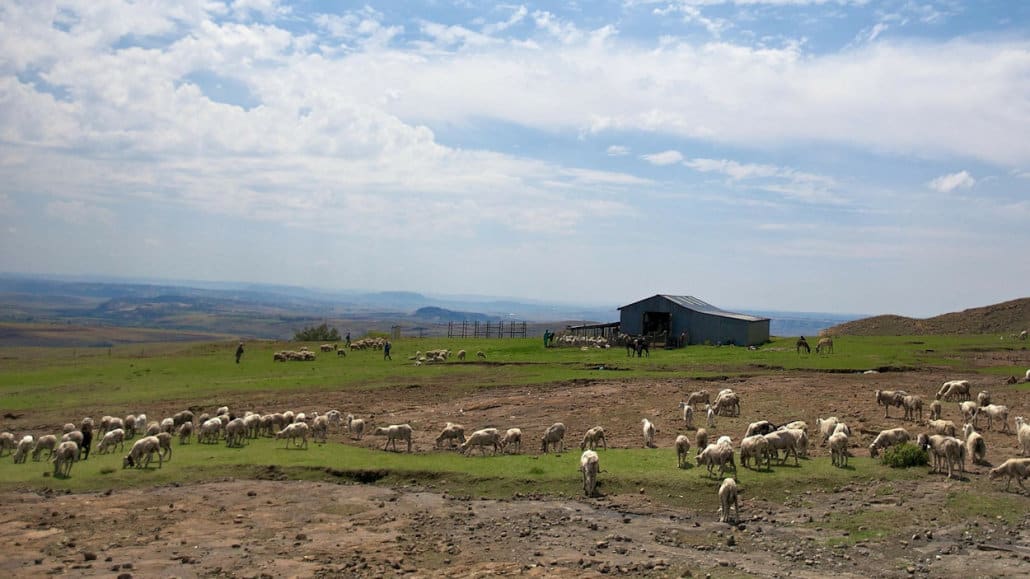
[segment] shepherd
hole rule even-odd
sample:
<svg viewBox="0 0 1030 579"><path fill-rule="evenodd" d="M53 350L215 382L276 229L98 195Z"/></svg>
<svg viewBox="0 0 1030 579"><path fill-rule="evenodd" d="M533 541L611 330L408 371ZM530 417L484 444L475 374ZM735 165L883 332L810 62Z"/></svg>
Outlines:
<svg viewBox="0 0 1030 579"><path fill-rule="evenodd" d="M802 349L808 354L811 354L811 349L807 341L803 335L796 341L796 351L799 355Z"/></svg>
<svg viewBox="0 0 1030 579"><path fill-rule="evenodd" d="M244 353L244 343L240 342L235 352L235 358L236 364L239 364L242 356Z"/></svg>

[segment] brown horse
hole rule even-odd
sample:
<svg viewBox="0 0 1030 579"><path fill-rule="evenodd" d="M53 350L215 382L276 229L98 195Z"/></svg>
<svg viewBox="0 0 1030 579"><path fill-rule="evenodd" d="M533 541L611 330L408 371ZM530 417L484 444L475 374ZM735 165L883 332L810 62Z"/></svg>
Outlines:
<svg viewBox="0 0 1030 579"><path fill-rule="evenodd" d="M825 352L831 354L833 353L833 339L830 337L822 337L818 342L816 348L816 352L819 353Z"/></svg>
<svg viewBox="0 0 1030 579"><path fill-rule="evenodd" d="M808 354L811 354L811 349L806 339L802 336L797 340L796 345L796 351L799 355L802 349Z"/></svg>

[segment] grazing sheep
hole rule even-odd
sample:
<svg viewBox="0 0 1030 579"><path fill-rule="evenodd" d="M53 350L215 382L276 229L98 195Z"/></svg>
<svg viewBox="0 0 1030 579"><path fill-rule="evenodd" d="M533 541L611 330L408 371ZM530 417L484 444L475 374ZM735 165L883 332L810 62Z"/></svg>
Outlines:
<svg viewBox="0 0 1030 579"><path fill-rule="evenodd" d="M927 423L928 429L934 434L952 437L954 437L957 431L956 425L951 420L934 420Z"/></svg>
<svg viewBox="0 0 1030 579"><path fill-rule="evenodd" d="M977 410L977 417L981 413L987 416L987 430L991 430L994 420L1000 420L1002 425L1001 432L1011 432L1008 425L1007 421L1009 410L1006 406L991 404L980 408Z"/></svg>
<svg viewBox="0 0 1030 579"><path fill-rule="evenodd" d="M836 432L829 437L828 442L831 453L831 459L833 466L842 468L847 466L848 458L848 452L847 450L849 439L848 435L842 432Z"/></svg>
<svg viewBox="0 0 1030 579"><path fill-rule="evenodd" d="M690 442L688 437L684 435L678 435L675 441L675 446L677 454L677 462L678 468L683 468L687 463L687 457L690 447Z"/></svg>
<svg viewBox="0 0 1030 579"><path fill-rule="evenodd" d="M105 433L100 441L97 445L97 452L100 454L105 454L116 445L119 445L119 451L124 450L124 443L125 435L123 429L114 429Z"/></svg>
<svg viewBox="0 0 1030 579"><path fill-rule="evenodd" d="M75 442L77 446L81 449L84 442L84 436L82 432L77 430L72 431L64 434L59 442L64 442L71 441Z"/></svg>
<svg viewBox="0 0 1030 579"><path fill-rule="evenodd" d="M1015 478L1020 487L1024 490L1027 490L1023 484L1022 480L1030 477L1030 458L1010 458L999 466L991 469L989 472L989 479L994 480L1003 476L1007 477L1005 490L1008 490L1012 479Z"/></svg>
<svg viewBox="0 0 1030 579"><path fill-rule="evenodd" d="M725 478L719 489L718 494L720 502L720 515L719 522L727 522L735 525L739 519L738 488L736 481L732 478ZM732 519L729 513L732 507L733 514Z"/></svg>
<svg viewBox="0 0 1030 579"><path fill-rule="evenodd" d="M581 450L586 450L589 445L590 450L595 450L599 444L603 445L603 449L607 450L607 447L604 428L600 426L595 426L586 431L581 443Z"/></svg>
<svg viewBox="0 0 1030 579"><path fill-rule="evenodd" d="M492 445L494 454L496 454L500 446L501 436L499 430L495 428L486 428L473 432L459 447L461 452L467 456L470 454L473 447L479 447L483 456L486 454L485 448Z"/></svg>
<svg viewBox="0 0 1030 579"><path fill-rule="evenodd" d="M460 361L464 361L466 356L466 351L463 349L458 351L457 355L457 359Z"/></svg>
<svg viewBox="0 0 1030 579"><path fill-rule="evenodd" d="M717 415L724 416L740 416L740 396L730 389L723 389L717 396L713 406Z"/></svg>
<svg viewBox="0 0 1030 579"><path fill-rule="evenodd" d="M583 486L586 496L594 496L596 490L597 480L597 476L599 472L599 457L595 451L591 450L587 450L582 453L580 461L580 470L583 476Z"/></svg>
<svg viewBox="0 0 1030 579"><path fill-rule="evenodd" d="M795 465L798 465L798 455L799 437L798 433L803 433L803 431L797 430L778 430L763 436L769 442L769 451L776 454L780 464L784 464L789 456L793 454L795 461ZM784 450L784 455L782 459L779 458L779 451Z"/></svg>
<svg viewBox="0 0 1030 579"><path fill-rule="evenodd" d="M62 427L62 434L66 434L75 430L77 429L73 423L65 423Z"/></svg>
<svg viewBox="0 0 1030 579"><path fill-rule="evenodd" d="M13 462L16 464L25 462L28 455L32 449L35 442L34 438L30 435L25 435L19 442L13 455Z"/></svg>
<svg viewBox="0 0 1030 579"><path fill-rule="evenodd" d="M947 477L952 479L954 463L960 465L961 472L964 472L965 447L960 440L951 436L934 435L928 436L924 434L920 434L917 439L917 444L925 450L929 449L934 459L934 464L932 472L941 472L942 465L947 465Z"/></svg>
<svg viewBox="0 0 1030 579"><path fill-rule="evenodd" d="M790 422L778 428L778 430L802 430L808 433L808 426L806 422L798 420Z"/></svg>
<svg viewBox="0 0 1030 579"><path fill-rule="evenodd" d="M850 427L844 422L839 422L834 430L834 434L838 433L842 433L846 436L850 437L852 434Z"/></svg>
<svg viewBox="0 0 1030 579"><path fill-rule="evenodd" d="M36 440L32 453L32 459L35 461L39 461L41 452L44 450L48 451L47 460L49 460L53 455L58 443L57 437L54 435L45 435Z"/></svg>
<svg viewBox="0 0 1030 579"><path fill-rule="evenodd" d="M194 413L189 410L184 410L177 413L172 417L174 425L177 427L181 426L184 423L188 422L192 423L194 419Z"/></svg>
<svg viewBox="0 0 1030 579"><path fill-rule="evenodd" d="M902 398L902 406L904 410L904 420L915 420L916 411L918 411L919 420L921 421L923 417L923 400L921 396L917 395L907 395Z"/></svg>
<svg viewBox="0 0 1030 579"><path fill-rule="evenodd" d="M193 431L193 422L185 422L179 426L177 434L179 438L180 444L189 444Z"/></svg>
<svg viewBox="0 0 1030 579"><path fill-rule="evenodd" d="M991 404L991 394L987 391L980 391L977 396L977 404L982 407Z"/></svg>
<svg viewBox="0 0 1030 579"><path fill-rule="evenodd" d="M710 404L711 403L708 391L706 390L701 390L692 393L689 395L685 404L691 406L703 403L706 404Z"/></svg>
<svg viewBox="0 0 1030 579"><path fill-rule="evenodd" d="M217 418L211 418L201 424L197 439L198 443L205 444L203 443L211 444L216 443L223 429L221 420Z"/></svg>
<svg viewBox="0 0 1030 579"><path fill-rule="evenodd" d="M698 450L698 454L707 446L708 442L708 438L707 429L701 428L696 432L695 439L695 445Z"/></svg>
<svg viewBox="0 0 1030 579"><path fill-rule="evenodd" d="M138 428L141 428L146 425L141 425L137 426L137 420L135 415L127 415L124 419L123 423L124 425L123 429L124 429L126 437L130 439L134 437Z"/></svg>
<svg viewBox="0 0 1030 579"><path fill-rule="evenodd" d="M147 436L155 436L162 431L160 424L155 421L151 421L147 426L144 435Z"/></svg>
<svg viewBox="0 0 1030 579"><path fill-rule="evenodd" d="M658 429L648 418L641 419L644 442L644 446L648 448L654 448L655 444L654 439Z"/></svg>
<svg viewBox="0 0 1030 579"><path fill-rule="evenodd" d="M476 356L479 358L486 359L486 354L482 351L477 351Z"/></svg>
<svg viewBox="0 0 1030 579"><path fill-rule="evenodd" d="M839 421L837 417L832 417L825 419L817 418L817 428L820 434L822 440L821 443L825 444L833 433Z"/></svg>
<svg viewBox="0 0 1030 579"><path fill-rule="evenodd" d="M311 422L311 429L312 437L317 440L320 440L323 444L327 442L329 426L329 420L327 416L323 415L317 415Z"/></svg>
<svg viewBox="0 0 1030 579"><path fill-rule="evenodd" d="M751 423L746 430L743 439L754 435L764 435L774 431L778 428L767 420L758 421L758 422Z"/></svg>
<svg viewBox="0 0 1030 579"><path fill-rule="evenodd" d="M901 407L903 404L903 400L904 396L907 396L907 392L900 390L876 390L875 395L877 405L884 405L884 418L889 418L889 409L891 406L896 407Z"/></svg>
<svg viewBox="0 0 1030 579"><path fill-rule="evenodd" d="M229 408L226 406L222 406L216 409L215 416L229 415Z"/></svg>
<svg viewBox="0 0 1030 579"><path fill-rule="evenodd" d="M464 435L464 427L463 425L447 422L440 434L435 441L435 447L440 448L442 442L446 440L452 448L458 440L458 444L466 443L466 439Z"/></svg>
<svg viewBox="0 0 1030 579"><path fill-rule="evenodd" d="M564 437L566 428L564 424L559 422L547 428L542 438L542 452L547 453L549 445L553 448L561 447L557 452L564 452Z"/></svg>
<svg viewBox="0 0 1030 579"><path fill-rule="evenodd" d="M948 401L952 399L956 399L960 401L968 400L971 398L970 391L970 384L968 380L952 380L944 383L935 395L936 399Z"/></svg>
<svg viewBox="0 0 1030 579"><path fill-rule="evenodd" d="M752 434L741 440L740 447L740 463L744 468L749 468L748 463L752 458L755 464L755 468L759 467L763 456L766 461L766 470L771 469L771 450L770 445L764 434Z"/></svg>
<svg viewBox="0 0 1030 579"><path fill-rule="evenodd" d="M348 432L350 432L352 439L362 440L366 424L364 420L356 418L352 415L348 413L346 423Z"/></svg>
<svg viewBox="0 0 1030 579"><path fill-rule="evenodd" d="M246 426L242 418L235 418L228 423L225 428L225 439L227 447L241 447L245 444L246 434Z"/></svg>
<svg viewBox="0 0 1030 579"><path fill-rule="evenodd" d="M930 403L929 408L929 420L936 420L941 419L942 413L942 405L940 401L935 399Z"/></svg>
<svg viewBox="0 0 1030 579"><path fill-rule="evenodd" d="M159 469L163 464L163 459L160 450L160 441L155 437L150 436L141 438L135 442L128 455L123 458L123 468L144 468L148 467L155 453L159 460Z"/></svg>
<svg viewBox="0 0 1030 579"><path fill-rule="evenodd" d="M380 427L376 428L373 434L377 436L386 436L387 440L383 450L387 450L392 445L395 451L397 451L396 443L398 439L405 440L407 444L407 448L406 452L410 453L412 450L412 427L407 424L401 424L397 425L390 425L386 427ZM495 444L495 452L496 450L496 442Z"/></svg>
<svg viewBox="0 0 1030 579"><path fill-rule="evenodd" d="M334 409L329 411L325 415L327 419L330 426L338 429L343 423L343 414L338 410Z"/></svg>
<svg viewBox="0 0 1030 579"><path fill-rule="evenodd" d="M79 447L77 443L73 441L66 441L61 443L53 454L52 459L54 463L54 476L61 476L66 477L70 476L70 471L73 464L79 457Z"/></svg>
<svg viewBox="0 0 1030 579"><path fill-rule="evenodd" d="M691 405L685 402L680 402L680 408L682 411L683 420L685 428L690 429L694 429L693 418L693 409Z"/></svg>
<svg viewBox="0 0 1030 579"><path fill-rule="evenodd" d="M175 426L174 419L170 417L165 417L160 423L160 431L170 434L175 431Z"/></svg>
<svg viewBox="0 0 1030 579"><path fill-rule="evenodd" d="M506 450L509 445L513 446L514 450L517 455L521 450L521 445L522 431L518 428L511 428L506 431L500 442L501 450Z"/></svg>
<svg viewBox="0 0 1030 579"><path fill-rule="evenodd" d="M248 412L243 419L247 438L257 438L260 433L262 425L262 416L257 414ZM328 429L328 422L325 428Z"/></svg>
<svg viewBox="0 0 1030 579"><path fill-rule="evenodd" d="M710 404L706 406L706 423L709 428L716 428L716 412Z"/></svg>
<svg viewBox="0 0 1030 579"><path fill-rule="evenodd" d="M165 432L161 432L156 435L163 460L170 460L172 453L172 447L171 443L172 439L172 434Z"/></svg>
<svg viewBox="0 0 1030 579"><path fill-rule="evenodd" d="M15 438L13 434L9 432L2 432L0 435L0 457L2 457L4 450L9 450L13 453L16 446Z"/></svg>
<svg viewBox="0 0 1030 579"><path fill-rule="evenodd" d="M1020 455L1025 456L1030 452L1030 423L1028 423L1024 417L1020 416L1015 419L1017 439L1020 449Z"/></svg>
<svg viewBox="0 0 1030 579"><path fill-rule="evenodd" d="M276 439L286 439L285 448L288 448L291 444L298 448L302 447L307 449L308 443L308 437L310 429L306 423L301 422L288 424L276 434ZM300 439L299 443L296 441Z"/></svg>
<svg viewBox="0 0 1030 579"><path fill-rule="evenodd" d="M978 403L974 401L964 401L959 403L959 409L965 423L966 422L970 422L974 424L974 426L978 425L977 418L977 414L979 407Z"/></svg>
<svg viewBox="0 0 1030 579"><path fill-rule="evenodd" d="M706 465L708 469L709 476L714 476L714 467L719 466L719 476L723 475L727 469L727 463L736 471L733 454L733 448L729 444L716 444L707 445L697 457L697 466Z"/></svg>
<svg viewBox="0 0 1030 579"><path fill-rule="evenodd" d="M986 454L986 444L984 438L978 433L974 429L973 425L966 423L963 428L965 439L966 455L969 456L973 464L986 464L985 460Z"/></svg>

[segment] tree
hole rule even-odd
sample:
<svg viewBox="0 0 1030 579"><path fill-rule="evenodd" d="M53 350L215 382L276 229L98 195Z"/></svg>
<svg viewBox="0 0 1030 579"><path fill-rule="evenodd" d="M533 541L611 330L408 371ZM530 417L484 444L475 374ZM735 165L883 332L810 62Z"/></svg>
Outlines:
<svg viewBox="0 0 1030 579"><path fill-rule="evenodd" d="M304 341L306 342L321 341L333 342L341 340L340 335L336 328L329 328L326 322L318 326L305 327L304 329L296 332L294 339L296 341Z"/></svg>

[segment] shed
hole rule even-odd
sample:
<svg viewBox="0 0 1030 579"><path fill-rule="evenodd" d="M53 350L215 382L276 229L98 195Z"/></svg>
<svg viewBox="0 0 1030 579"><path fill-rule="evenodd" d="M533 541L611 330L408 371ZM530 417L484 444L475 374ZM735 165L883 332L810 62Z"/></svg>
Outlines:
<svg viewBox="0 0 1030 579"><path fill-rule="evenodd" d="M746 346L757 345L767 342L770 336L770 318L724 311L695 297L658 294L654 296L620 307L620 328L624 334L653 336L658 340L671 338L678 341L681 336L686 338L686 344L729 344Z"/></svg>

